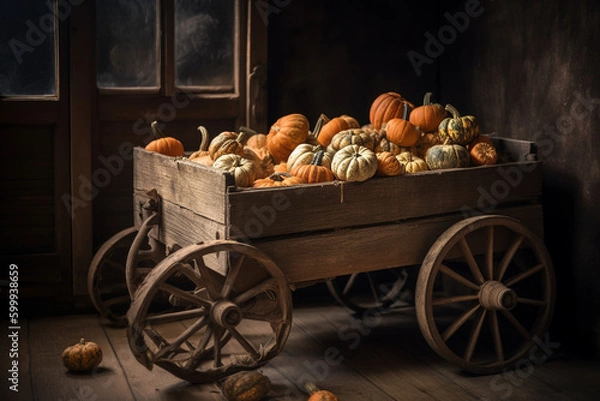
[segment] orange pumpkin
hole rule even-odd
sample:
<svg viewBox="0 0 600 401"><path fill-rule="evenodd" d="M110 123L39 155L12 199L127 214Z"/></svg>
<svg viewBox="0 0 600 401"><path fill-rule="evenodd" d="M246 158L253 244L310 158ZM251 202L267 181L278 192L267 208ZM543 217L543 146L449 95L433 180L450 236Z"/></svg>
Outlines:
<svg viewBox="0 0 600 401"><path fill-rule="evenodd" d="M409 106L405 104L403 118L393 118L386 122L384 127L386 138L391 142L401 147L411 147L416 144L421 135L420 130L408 120L408 112Z"/></svg>
<svg viewBox="0 0 600 401"><path fill-rule="evenodd" d="M482 134L480 134L472 141L467 145L467 149L470 149L477 144L483 142L493 146L493 142L490 136Z"/></svg>
<svg viewBox="0 0 600 401"><path fill-rule="evenodd" d="M320 389L316 387L316 385L308 381L305 385L305 389L309 392L310 396L309 395L308 401L339 401L338 397L333 393L327 390Z"/></svg>
<svg viewBox="0 0 600 401"><path fill-rule="evenodd" d="M254 150L266 149L266 135L262 133L259 133L249 128L241 126L240 128L240 132L246 132L249 137L246 142L246 146L251 148Z"/></svg>
<svg viewBox="0 0 600 401"><path fill-rule="evenodd" d="M471 164L477 166L481 165L485 165L496 164L497 160L497 152L494 146L490 143L485 142L481 141L474 145L470 148L469 153Z"/></svg>
<svg viewBox="0 0 600 401"><path fill-rule="evenodd" d="M404 173L404 167L393 153L387 151L383 151L376 154L377 158L377 168L376 175L381 176L394 176L399 175Z"/></svg>
<svg viewBox="0 0 600 401"><path fill-rule="evenodd" d="M276 163L286 160L294 149L298 145L306 141L309 131L309 121L304 115L297 113L286 115L278 119L271 127L266 139L266 144L269 151Z"/></svg>
<svg viewBox="0 0 600 401"><path fill-rule="evenodd" d="M77 344L68 347L63 350L61 356L64 366L69 370L75 372L82 372L89 371L98 366L102 360L102 351L99 345L94 342L84 340L82 337Z"/></svg>
<svg viewBox="0 0 600 401"><path fill-rule="evenodd" d="M341 117L335 117L324 124L316 136L318 143L324 147L326 147L330 144L333 137L338 133L342 131L346 130L350 128L349 124L347 120Z"/></svg>
<svg viewBox="0 0 600 401"><path fill-rule="evenodd" d="M447 113L445 109L441 104L435 103L431 103L431 92L427 92L424 97L422 105L413 109L410 114L409 121L414 125L420 128L421 131L426 132L432 132L437 130L440 123L447 117Z"/></svg>
<svg viewBox="0 0 600 401"><path fill-rule="evenodd" d="M297 185L305 183L304 179L300 177L293 176L289 173L285 172L276 172L267 177L255 180L252 187L256 188L263 187L276 187Z"/></svg>
<svg viewBox="0 0 600 401"><path fill-rule="evenodd" d="M149 151L153 151L159 153L169 156L180 157L184 155L184 147L182 143L178 140L176 138L165 136L162 131L158 127L158 122L154 120L151 124L152 131L156 139L155 139L146 145L145 149Z"/></svg>
<svg viewBox="0 0 600 401"><path fill-rule="evenodd" d="M371 104L369 116L370 122L374 129L378 130L381 129L386 122L393 118L400 118L404 112L404 105L407 105L410 109L414 108L414 105L402 97L399 93L393 92L388 92L380 95Z"/></svg>
<svg viewBox="0 0 600 401"><path fill-rule="evenodd" d="M300 177L308 183L313 183L326 182L335 180L335 177L331 169L322 165L322 160L325 152L322 150L318 150L310 164L305 164L297 165L290 171L291 175Z"/></svg>
<svg viewBox="0 0 600 401"><path fill-rule="evenodd" d="M345 120L346 120L347 124L348 124L349 128L360 128L360 123L354 117L347 115L342 115L339 117Z"/></svg>

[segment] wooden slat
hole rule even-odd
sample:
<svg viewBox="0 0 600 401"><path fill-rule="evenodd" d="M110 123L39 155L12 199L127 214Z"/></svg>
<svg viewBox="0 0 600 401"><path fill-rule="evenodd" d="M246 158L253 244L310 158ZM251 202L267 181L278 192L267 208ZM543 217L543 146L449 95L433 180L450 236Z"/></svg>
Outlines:
<svg viewBox="0 0 600 401"><path fill-rule="evenodd" d="M253 245L262 250L278 265L291 284L360 272L420 264L431 246L446 229L463 218L461 214L454 214L436 217L411 220L389 224L357 228L336 230L299 236L291 236L254 241ZM537 234L543 232L542 210L539 205L500 209L497 213L519 219L524 225Z"/></svg>
<svg viewBox="0 0 600 401"><path fill-rule="evenodd" d="M319 185L233 192L229 194L231 237L242 235L252 238L259 232L262 237L329 229L359 226L441 214L464 210L465 214L488 212L504 204L537 202L541 193L541 168L537 162L448 170L443 172L431 171L415 174L406 174L401 176L370 179L362 183L348 182L336 182ZM515 175L515 184L519 180L518 185L512 186L504 178L509 172Z"/></svg>
<svg viewBox="0 0 600 401"><path fill-rule="evenodd" d="M179 158L177 159L165 156L139 148L134 148L134 190L143 192L156 188L164 202L171 202L220 223L225 223L226 204L225 193L227 186L232 183L230 175L200 164Z"/></svg>

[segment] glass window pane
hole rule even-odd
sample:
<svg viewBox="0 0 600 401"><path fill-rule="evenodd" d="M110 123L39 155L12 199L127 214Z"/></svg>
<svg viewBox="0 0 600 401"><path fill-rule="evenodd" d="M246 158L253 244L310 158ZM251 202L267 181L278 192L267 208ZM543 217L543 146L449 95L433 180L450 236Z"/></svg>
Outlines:
<svg viewBox="0 0 600 401"><path fill-rule="evenodd" d="M157 0L103 0L96 2L97 28L98 68L97 85L101 88L136 87L155 87L159 85L157 50L158 37Z"/></svg>
<svg viewBox="0 0 600 401"><path fill-rule="evenodd" d="M175 0L175 48L176 86L201 86L224 90L233 90L234 84L235 59L234 54L236 14L236 0Z"/></svg>
<svg viewBox="0 0 600 401"><path fill-rule="evenodd" d="M3 11L0 14L0 75L0 94L5 96L16 95L56 95L56 75L55 62L56 58L55 37L55 28L56 20L52 2L42 1L22 1L0 0L0 6Z"/></svg>

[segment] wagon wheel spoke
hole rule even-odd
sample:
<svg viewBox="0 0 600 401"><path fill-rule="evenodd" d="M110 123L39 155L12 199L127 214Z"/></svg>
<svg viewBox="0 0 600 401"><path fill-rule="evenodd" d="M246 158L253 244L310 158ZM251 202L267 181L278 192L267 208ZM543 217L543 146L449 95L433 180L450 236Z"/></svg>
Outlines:
<svg viewBox="0 0 600 401"><path fill-rule="evenodd" d="M514 240L506 252L501 262L498 267L497 277L495 278L499 281L502 281L504 275L517 250L521 244L524 238L524 235L518 235Z"/></svg>
<svg viewBox="0 0 600 401"><path fill-rule="evenodd" d="M162 283L159 287L159 289L171 294L175 296L179 300L185 300L191 303L191 304L209 307L211 306L211 303L207 300L203 298L196 296L193 294L185 291L166 283Z"/></svg>
<svg viewBox="0 0 600 401"><path fill-rule="evenodd" d="M526 340L532 340L532 336L529 331L525 328L511 312L507 310L501 310L501 311L506 318L512 325L521 336Z"/></svg>
<svg viewBox="0 0 600 401"><path fill-rule="evenodd" d="M241 255L238 259L233 265L229 267L227 276L221 290L220 297L225 298L229 297L232 289L242 265L246 258L245 255ZM228 260L228 264L230 264L231 260Z"/></svg>
<svg viewBox="0 0 600 401"><path fill-rule="evenodd" d="M482 274L470 248L465 238L466 237L462 237L459 242L459 246L473 276L477 284L481 284L485 281Z"/></svg>
<svg viewBox="0 0 600 401"><path fill-rule="evenodd" d="M518 303L530 305L543 307L548 306L548 302L544 300L539 300L526 298L518 297L517 300Z"/></svg>
<svg viewBox="0 0 600 401"><path fill-rule="evenodd" d="M478 291L480 286L473 282L451 269L447 266L443 264L439 266L439 271L451 278L455 281L473 290Z"/></svg>
<svg viewBox="0 0 600 401"><path fill-rule="evenodd" d="M194 323L184 330L176 339L172 340L170 344L161 348L154 356L155 360L159 359L179 348L181 344L188 340L190 336L191 336L204 327L208 324L209 320L206 316L203 316Z"/></svg>
<svg viewBox="0 0 600 401"><path fill-rule="evenodd" d="M235 339L243 348L250 356L253 359L257 361L260 360L260 352L256 351L254 347L239 331L234 328L228 328L229 331Z"/></svg>
<svg viewBox="0 0 600 401"><path fill-rule="evenodd" d="M234 298L233 301L235 304L242 305L259 294L263 293L274 287L277 281L273 278L266 280L251 288L242 293Z"/></svg>
<svg viewBox="0 0 600 401"><path fill-rule="evenodd" d="M443 332L441 336L444 341L448 341L449 338L468 321L471 316L480 308L479 303L469 309L465 312L458 318Z"/></svg>
<svg viewBox="0 0 600 401"><path fill-rule="evenodd" d="M211 338L213 337L214 331L214 324L208 324L206 330L203 334L196 348L192 353L190 357L184 365L184 369L189 370L195 370L202 361L202 360L206 358L208 354L207 348Z"/></svg>
<svg viewBox="0 0 600 401"><path fill-rule="evenodd" d="M219 367L223 366L222 359L222 351L221 353L222 345L220 339L221 334L223 330L221 327L215 326L214 331L213 337L214 339L214 366L218 368Z"/></svg>
<svg viewBox="0 0 600 401"><path fill-rule="evenodd" d="M204 279L203 281L206 288L211 299L217 299L220 292L215 286L215 283L210 279L212 272L212 270L208 268L204 262L204 260L201 256L200 258L195 259L197 269L199 270L200 274Z"/></svg>
<svg viewBox="0 0 600 401"><path fill-rule="evenodd" d="M486 229L487 246L485 252L485 265L486 279L493 280L494 260L494 227L489 225Z"/></svg>
<svg viewBox="0 0 600 401"><path fill-rule="evenodd" d="M437 298L432 300L432 305L437 306L453 304L458 303L478 300L479 296L476 294L472 295L465 295L453 296L441 298Z"/></svg>
<svg viewBox="0 0 600 401"><path fill-rule="evenodd" d="M351 275L350 276L342 291L342 294L345 295L349 294L353 288L359 274L357 273L355 273Z"/></svg>
<svg viewBox="0 0 600 401"><path fill-rule="evenodd" d="M118 296L114 298L108 300L104 302L105 307L110 308L108 309L118 306L128 305L130 301L130 297L128 295L124 296Z"/></svg>
<svg viewBox="0 0 600 401"><path fill-rule="evenodd" d="M525 279L536 273L541 271L545 268L544 264L541 263L521 273L516 275L509 280L508 280L504 283L507 287L511 287L516 284Z"/></svg>
<svg viewBox="0 0 600 401"><path fill-rule="evenodd" d="M497 311L490 311L489 315L490 327L493 342L497 360L501 362L505 360L504 353L498 320Z"/></svg>
<svg viewBox="0 0 600 401"><path fill-rule="evenodd" d="M205 316L208 312L207 312L206 308L200 307L202 308L191 309L182 311L162 313L154 315L151 315L146 318L146 323L155 324L164 324L179 321L185 319L196 318L201 316Z"/></svg>
<svg viewBox="0 0 600 401"><path fill-rule="evenodd" d="M467 345L464 355L464 359L467 361L471 361L471 359L480 335L482 326L486 315L487 310L482 308L478 310L478 315L472 329Z"/></svg>

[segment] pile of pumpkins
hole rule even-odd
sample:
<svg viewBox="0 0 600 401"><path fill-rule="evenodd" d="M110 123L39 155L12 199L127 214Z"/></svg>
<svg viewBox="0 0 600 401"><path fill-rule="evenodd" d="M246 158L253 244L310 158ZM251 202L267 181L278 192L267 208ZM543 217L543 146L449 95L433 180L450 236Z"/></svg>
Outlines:
<svg viewBox="0 0 600 401"><path fill-rule="evenodd" d="M396 92L381 93L372 103L369 115L370 124L361 126L353 116L343 115L331 119L322 114L311 131L308 119L300 113L293 113L280 117L271 127L266 135L241 126L239 132L224 131L211 140L204 126L197 127L202 138L199 150L188 156L189 160L233 173L237 187L266 187L287 186L306 183L319 183L337 180L361 182L376 176L392 176L429 170L457 168L497 163L497 152L489 136L481 134L477 119L471 115L461 116L458 110L449 104L445 106L431 102L431 91L425 94L422 105L416 106ZM146 146L146 150L152 150L173 156L184 156L183 146L174 138L164 136L153 122L152 127L157 138ZM167 145L166 140L173 142Z"/></svg>

